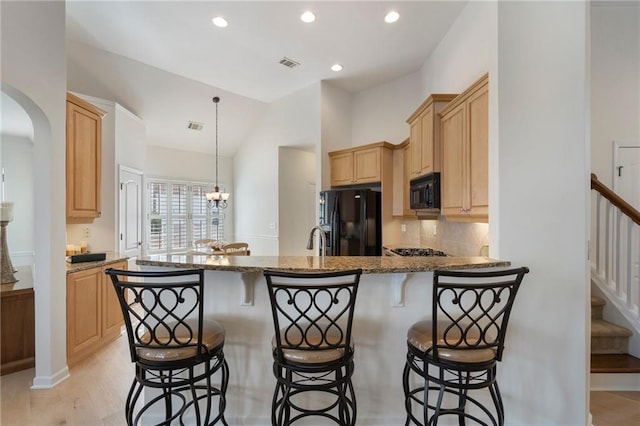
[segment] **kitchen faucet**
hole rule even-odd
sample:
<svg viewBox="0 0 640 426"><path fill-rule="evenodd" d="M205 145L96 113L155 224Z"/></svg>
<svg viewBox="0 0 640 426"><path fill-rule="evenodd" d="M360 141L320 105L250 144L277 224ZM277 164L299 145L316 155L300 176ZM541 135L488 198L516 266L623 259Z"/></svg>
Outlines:
<svg viewBox="0 0 640 426"><path fill-rule="evenodd" d="M323 258L325 256L326 246L326 234L324 230L320 226L316 225L311 229L307 245L307 250L313 250L313 239L315 231L319 231L320 235L320 254Z"/></svg>

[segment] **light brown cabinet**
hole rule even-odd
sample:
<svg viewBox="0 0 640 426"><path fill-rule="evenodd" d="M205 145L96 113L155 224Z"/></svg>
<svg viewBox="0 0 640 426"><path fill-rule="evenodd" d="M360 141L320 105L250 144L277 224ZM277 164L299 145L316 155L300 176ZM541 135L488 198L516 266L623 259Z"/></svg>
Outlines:
<svg viewBox="0 0 640 426"><path fill-rule="evenodd" d="M416 213L410 207L409 191L410 179L410 150L409 137L394 147L393 156L393 216L400 217L404 216L415 217Z"/></svg>
<svg viewBox="0 0 640 426"><path fill-rule="evenodd" d="M127 269L127 260L67 274L67 365L73 365L120 335L120 330L124 322L118 299L110 279L104 272L107 268L122 269Z"/></svg>
<svg viewBox="0 0 640 426"><path fill-rule="evenodd" d="M33 280L30 266L18 266L16 276L19 281L11 284L1 284L0 289L0 376L29 368L35 367L35 318Z"/></svg>
<svg viewBox="0 0 640 426"><path fill-rule="evenodd" d="M68 221L81 222L89 222L101 215L101 160L102 118L105 113L88 102L68 92L67 97L66 137L66 214Z"/></svg>
<svg viewBox="0 0 640 426"><path fill-rule="evenodd" d="M488 74L485 75L450 103L441 111L442 157L441 184L441 211L448 219L478 222L488 222Z"/></svg>
<svg viewBox="0 0 640 426"><path fill-rule="evenodd" d="M410 126L410 180L430 173L441 171L441 144L440 117L438 113L452 100L456 98L457 94L431 94L406 121Z"/></svg>
<svg viewBox="0 0 640 426"><path fill-rule="evenodd" d="M403 151L403 185L402 194L403 216L415 216L415 211L410 208L410 190L411 168L410 170L411 154L410 150L411 146L410 143L404 146Z"/></svg>
<svg viewBox="0 0 640 426"><path fill-rule="evenodd" d="M340 186L381 182L383 176L384 163L392 160L392 151L393 145L387 142L380 142L363 146L337 151L329 152L331 171L331 187Z"/></svg>

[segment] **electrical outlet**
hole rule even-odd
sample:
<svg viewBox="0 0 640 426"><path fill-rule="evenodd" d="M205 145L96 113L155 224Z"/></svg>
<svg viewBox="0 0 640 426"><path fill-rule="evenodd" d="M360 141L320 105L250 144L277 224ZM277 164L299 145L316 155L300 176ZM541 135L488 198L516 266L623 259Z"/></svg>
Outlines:
<svg viewBox="0 0 640 426"><path fill-rule="evenodd" d="M82 234L84 238L90 238L90 228L88 227L84 227L82 231Z"/></svg>
<svg viewBox="0 0 640 426"><path fill-rule="evenodd" d="M407 229L406 224L401 224L401 232L405 233Z"/></svg>
<svg viewBox="0 0 640 426"><path fill-rule="evenodd" d="M437 234L437 226L434 222L433 229L433 235L436 236Z"/></svg>

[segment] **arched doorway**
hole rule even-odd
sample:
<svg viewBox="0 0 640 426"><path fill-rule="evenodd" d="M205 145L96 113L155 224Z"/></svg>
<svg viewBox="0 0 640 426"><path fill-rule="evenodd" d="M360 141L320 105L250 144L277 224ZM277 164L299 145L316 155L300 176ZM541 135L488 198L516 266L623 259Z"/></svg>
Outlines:
<svg viewBox="0 0 640 426"><path fill-rule="evenodd" d="M31 180L30 188L25 188L24 183L18 185L30 195L26 197L31 200L31 238L26 237L26 245L31 244L35 300L36 369L32 388L51 388L69 376L66 360L66 283L64 275L64 242L65 228L63 216L59 214L60 205L64 208L64 201L59 203L51 196L54 191L53 182L60 181L56 174L64 171L64 162L58 170L51 159L55 157L52 139L52 129L49 119L40 107L29 97L19 90L3 82L1 90L3 100L15 103L21 110L17 114L26 114L31 124L32 137ZM6 111L2 108L2 115L4 124ZM11 188L11 194L15 192L16 188ZM56 249L60 245L60 254Z"/></svg>

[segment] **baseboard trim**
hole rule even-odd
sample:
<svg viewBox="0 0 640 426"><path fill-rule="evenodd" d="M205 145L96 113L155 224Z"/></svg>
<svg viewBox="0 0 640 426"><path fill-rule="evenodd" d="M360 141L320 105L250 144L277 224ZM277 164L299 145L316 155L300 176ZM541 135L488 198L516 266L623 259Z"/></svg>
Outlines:
<svg viewBox="0 0 640 426"><path fill-rule="evenodd" d="M36 376L33 381L32 389L50 389L54 387L63 381L70 377L69 370L66 366L61 370L52 376L42 377Z"/></svg>

